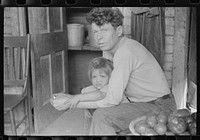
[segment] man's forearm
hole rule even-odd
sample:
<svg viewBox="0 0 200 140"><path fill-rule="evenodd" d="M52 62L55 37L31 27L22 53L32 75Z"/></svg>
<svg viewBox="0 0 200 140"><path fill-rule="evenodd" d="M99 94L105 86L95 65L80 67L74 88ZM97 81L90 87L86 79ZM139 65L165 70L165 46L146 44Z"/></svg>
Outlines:
<svg viewBox="0 0 200 140"><path fill-rule="evenodd" d="M95 101L90 101L92 102L89 101L87 102L80 102L77 104L77 108L84 108L91 109L100 108L96 103Z"/></svg>
<svg viewBox="0 0 200 140"><path fill-rule="evenodd" d="M100 100L98 101L92 101L80 102L77 104L77 108L86 108L91 109L98 108L102 108L115 106L115 104L111 104L107 102L101 102L104 100Z"/></svg>

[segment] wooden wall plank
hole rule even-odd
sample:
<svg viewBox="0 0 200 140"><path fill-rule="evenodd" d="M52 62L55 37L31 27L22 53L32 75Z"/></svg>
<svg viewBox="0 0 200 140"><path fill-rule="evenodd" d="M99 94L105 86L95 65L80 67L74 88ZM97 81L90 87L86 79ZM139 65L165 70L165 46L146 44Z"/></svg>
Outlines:
<svg viewBox="0 0 200 140"><path fill-rule="evenodd" d="M18 8L16 7L12 7L10 8L11 12L10 10L11 23L12 35L20 35L19 22Z"/></svg>
<svg viewBox="0 0 200 140"><path fill-rule="evenodd" d="M19 35L17 36L22 35L26 35L27 31L26 29L25 14L24 9L26 8L22 7L5 7L4 10L4 35L12 36Z"/></svg>

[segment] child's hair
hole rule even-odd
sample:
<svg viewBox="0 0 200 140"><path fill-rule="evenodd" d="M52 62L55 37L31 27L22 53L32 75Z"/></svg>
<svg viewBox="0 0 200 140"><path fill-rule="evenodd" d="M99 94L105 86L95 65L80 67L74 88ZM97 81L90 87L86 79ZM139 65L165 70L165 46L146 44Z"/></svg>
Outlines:
<svg viewBox="0 0 200 140"><path fill-rule="evenodd" d="M105 24L106 23L111 23L114 28L115 26L115 29L118 25L119 26L123 24L123 19L124 17L120 10L118 8L104 7L95 7L97 8L93 8L86 16L86 20L87 20L89 24L94 23L95 23L99 26L101 26Z"/></svg>
<svg viewBox="0 0 200 140"><path fill-rule="evenodd" d="M88 71L88 76L91 81L92 73L92 71L96 69L100 69L103 70L110 78L111 73L113 69L113 64L111 60L110 62L110 60L103 57L96 57L98 58L94 58L89 64Z"/></svg>

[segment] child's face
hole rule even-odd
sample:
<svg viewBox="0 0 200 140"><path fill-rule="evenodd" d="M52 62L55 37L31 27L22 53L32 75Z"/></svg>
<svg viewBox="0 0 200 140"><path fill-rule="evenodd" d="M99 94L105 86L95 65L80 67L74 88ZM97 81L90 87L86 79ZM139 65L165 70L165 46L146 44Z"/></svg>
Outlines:
<svg viewBox="0 0 200 140"><path fill-rule="evenodd" d="M93 86L94 86L98 89L100 89L104 87L104 86L108 84L109 78L109 77L103 70L99 69L94 69L92 72L91 79Z"/></svg>

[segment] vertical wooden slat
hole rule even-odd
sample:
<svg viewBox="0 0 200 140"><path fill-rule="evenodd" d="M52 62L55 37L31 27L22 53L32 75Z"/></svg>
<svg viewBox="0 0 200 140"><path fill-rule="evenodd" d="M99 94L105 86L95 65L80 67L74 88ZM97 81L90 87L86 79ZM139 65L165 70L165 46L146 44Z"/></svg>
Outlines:
<svg viewBox="0 0 200 140"><path fill-rule="evenodd" d="M25 64L25 68L27 68L23 70L25 70L25 76L29 76L28 75L29 69L28 65L29 67L30 61L30 44L31 46L30 41L31 43L31 38L30 34L26 35L28 36L27 41L27 46L25 56L26 54L25 58L28 58L24 60L26 60ZM24 51L25 53L25 50ZM26 78L27 77L25 77L25 78Z"/></svg>
<svg viewBox="0 0 200 140"><path fill-rule="evenodd" d="M26 134L30 134L30 128L29 119L31 119L27 116L29 115L28 112L28 105L27 107L28 103L28 97L27 99L26 97L24 106L25 110L24 109L25 113L25 117L26 115L25 124L26 128L25 126ZM26 88L25 92L29 91L27 89Z"/></svg>
<svg viewBox="0 0 200 140"><path fill-rule="evenodd" d="M147 15L143 15L142 18L142 27L141 31L142 29L141 34L141 43L144 44L145 44L144 40L145 28L145 18L146 20L145 16Z"/></svg>
<svg viewBox="0 0 200 140"><path fill-rule="evenodd" d="M21 50L19 46L17 49L17 57L16 70L16 78L17 80L20 79L20 62Z"/></svg>
<svg viewBox="0 0 200 140"><path fill-rule="evenodd" d="M25 48L22 48L21 51L21 59L23 60L21 64L21 75L22 73L21 78L24 79L25 77L25 70L26 66L25 65L27 60L24 58L26 58L25 54L26 56L25 52Z"/></svg>
<svg viewBox="0 0 200 140"><path fill-rule="evenodd" d="M8 78L7 74L8 76L8 64L7 57L8 59L7 50L8 49L4 48L4 80L7 80Z"/></svg>
<svg viewBox="0 0 200 140"><path fill-rule="evenodd" d="M133 30L131 31L132 33L132 38L135 39L136 37L135 33L136 34L137 33L132 31L136 31L136 23L137 19L136 15L133 14L133 22L131 22L135 24L130 26L133 26Z"/></svg>
<svg viewBox="0 0 200 140"><path fill-rule="evenodd" d="M9 69L9 79L14 79L14 73L13 69L14 69L13 65L13 61L14 57L13 59L14 54L13 56L14 52L13 54L13 49L11 46L10 51L10 58L9 63L10 61L9 66L10 64Z"/></svg>
<svg viewBox="0 0 200 140"><path fill-rule="evenodd" d="M14 47L13 50L13 71L12 69L13 73L13 79L16 79L16 72L17 58L17 47Z"/></svg>
<svg viewBox="0 0 200 140"><path fill-rule="evenodd" d="M12 134L16 135L17 133L15 123L15 118L12 110L10 110L10 114L11 124L12 130Z"/></svg>
<svg viewBox="0 0 200 140"><path fill-rule="evenodd" d="M6 49L6 80L8 80L10 76L8 75L10 75L9 72L10 74L9 69L9 62L10 64L9 60L10 50L8 49Z"/></svg>

